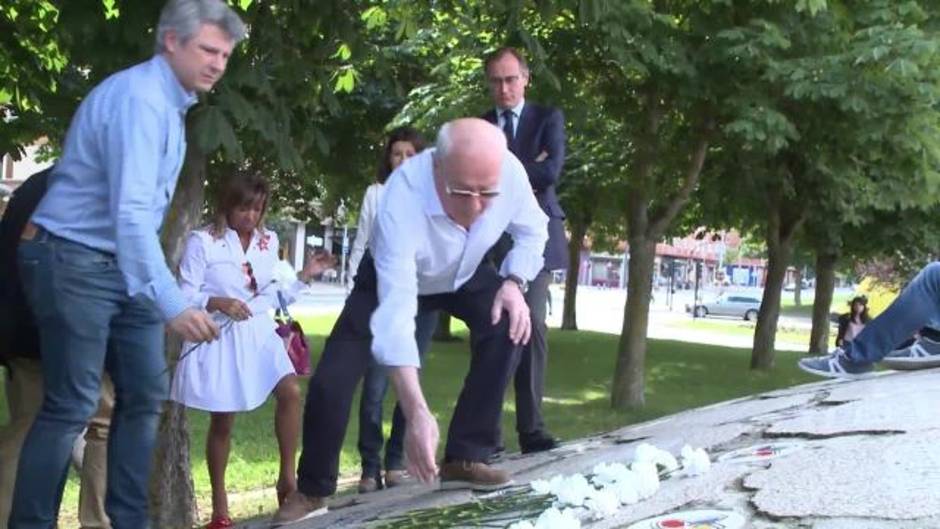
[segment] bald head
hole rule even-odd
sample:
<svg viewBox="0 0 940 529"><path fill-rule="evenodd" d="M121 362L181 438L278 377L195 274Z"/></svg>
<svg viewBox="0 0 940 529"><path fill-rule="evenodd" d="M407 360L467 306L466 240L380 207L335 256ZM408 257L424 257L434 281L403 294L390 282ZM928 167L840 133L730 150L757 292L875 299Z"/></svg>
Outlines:
<svg viewBox="0 0 940 529"><path fill-rule="evenodd" d="M479 118L463 118L449 122L442 127L438 135L435 156L435 178L444 209L454 221L468 228L483 211L498 191L502 165L507 152L505 136L497 127Z"/></svg>
<svg viewBox="0 0 940 529"><path fill-rule="evenodd" d="M436 147L438 158L455 161L472 159L476 165L486 161L493 162L501 162L506 150L506 144L505 137L499 129L487 121L477 118L462 118L447 123L442 127L438 135Z"/></svg>

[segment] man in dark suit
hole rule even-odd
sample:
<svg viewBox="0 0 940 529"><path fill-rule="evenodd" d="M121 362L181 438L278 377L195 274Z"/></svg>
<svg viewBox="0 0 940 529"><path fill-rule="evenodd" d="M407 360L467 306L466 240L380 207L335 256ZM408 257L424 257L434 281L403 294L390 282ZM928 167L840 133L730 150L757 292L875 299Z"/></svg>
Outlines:
<svg viewBox="0 0 940 529"><path fill-rule="evenodd" d="M546 430L541 412L547 351L546 303L552 271L568 268L567 242L564 227L565 214L560 206L555 189L562 170L565 154L565 136L563 115L559 109L525 101L525 92L529 79L529 70L525 59L517 49L506 47L495 51L485 60L485 76L495 108L481 117L503 129L510 150L522 162L539 205L549 218L548 230L549 236L544 253L544 268L528 286L526 297L532 315L532 336L529 344L524 349L514 380L516 398L517 428L521 451L527 453L548 450L557 447L557 441ZM505 235L494 250L494 258L499 262L512 243Z"/></svg>

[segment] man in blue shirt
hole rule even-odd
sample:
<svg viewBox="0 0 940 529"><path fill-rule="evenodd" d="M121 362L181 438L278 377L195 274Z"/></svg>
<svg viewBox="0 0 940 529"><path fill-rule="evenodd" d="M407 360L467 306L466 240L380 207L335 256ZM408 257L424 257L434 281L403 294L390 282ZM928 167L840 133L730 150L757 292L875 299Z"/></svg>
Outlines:
<svg viewBox="0 0 940 529"><path fill-rule="evenodd" d="M186 149L185 114L196 101L196 92L209 91L222 75L235 44L245 36L245 25L223 0L169 0L162 12L156 32L157 53L152 59L110 76L87 96L73 118L59 162L50 175L48 190L22 235L17 256L24 290L39 327L45 389L42 407L24 443L18 469L10 521L10 529L54 528L73 441L96 410L103 369L107 369L115 385L116 405L111 431L106 509L114 529L148 527L147 490L159 416L167 391L164 351L164 326L193 343L214 339L220 331L206 312L186 304L161 250L158 233L173 194Z"/></svg>

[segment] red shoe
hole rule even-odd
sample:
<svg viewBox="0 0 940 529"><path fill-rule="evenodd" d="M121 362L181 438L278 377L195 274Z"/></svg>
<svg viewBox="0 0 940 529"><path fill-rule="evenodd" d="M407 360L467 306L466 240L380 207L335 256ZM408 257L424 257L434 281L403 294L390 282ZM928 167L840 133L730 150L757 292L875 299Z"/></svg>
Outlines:
<svg viewBox="0 0 940 529"><path fill-rule="evenodd" d="M225 529L234 527L234 524L230 517L226 515L222 515L220 516L214 516L206 527L206 529Z"/></svg>

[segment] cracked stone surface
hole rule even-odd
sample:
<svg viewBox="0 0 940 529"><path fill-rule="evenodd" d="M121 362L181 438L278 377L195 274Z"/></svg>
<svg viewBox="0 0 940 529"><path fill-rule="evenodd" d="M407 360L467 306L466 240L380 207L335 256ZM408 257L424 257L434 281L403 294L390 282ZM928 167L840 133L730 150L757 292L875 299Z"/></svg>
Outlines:
<svg viewBox="0 0 940 529"><path fill-rule="evenodd" d="M522 456L513 453L499 465L512 473L518 484L559 474L588 473L599 462L631 462L637 444L645 441L676 454L685 443L706 448L714 461L710 473L695 478L667 478L654 496L605 519L582 524L584 528L615 529L646 518L685 509L733 509L746 517L751 528L862 529L940 528L940 369L903 373L885 373L858 382L824 381L726 402L626 427L606 434L569 442L553 452ZM440 492L429 486L414 484L366 495L342 495L332 499L330 514L290 526L294 529L368 527L372 520L387 518L416 509L464 503L478 498L468 491ZM716 461L720 454L757 443L805 440L807 447L771 460L749 463ZM241 526L248 528L268 527L265 519Z"/></svg>
<svg viewBox="0 0 940 529"><path fill-rule="evenodd" d="M818 407L793 418L777 422L766 431L771 435L787 435L830 436L858 432L891 432L922 431L940 428L940 415L937 411L937 405L940 401L940 386L912 385L906 388L892 387L866 394L864 386L857 389L848 387L842 389L840 397L849 397L849 401L842 405ZM830 395L828 400L844 400ZM895 379L884 378L884 384Z"/></svg>
<svg viewBox="0 0 940 529"><path fill-rule="evenodd" d="M940 432L933 431L901 436L875 437L849 437L827 440L811 448L773 460L768 469L751 473L744 481L744 487L757 490L752 499L756 509L774 517L850 517L910 520L940 515L940 442Z"/></svg>

